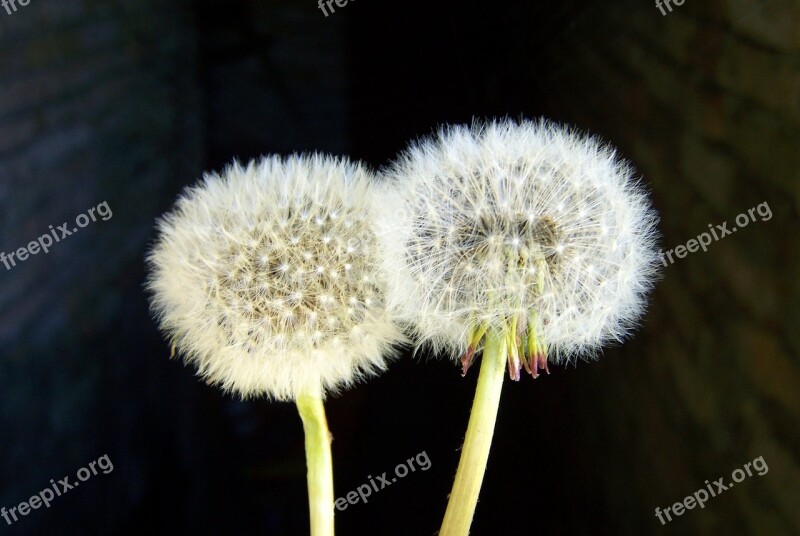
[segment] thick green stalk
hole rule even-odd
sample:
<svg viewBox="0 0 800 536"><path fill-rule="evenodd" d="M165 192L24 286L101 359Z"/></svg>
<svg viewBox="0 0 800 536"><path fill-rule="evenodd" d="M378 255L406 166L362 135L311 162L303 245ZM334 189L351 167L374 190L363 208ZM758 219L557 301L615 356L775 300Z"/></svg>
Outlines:
<svg viewBox="0 0 800 536"><path fill-rule="evenodd" d="M458 468L439 536L467 536L471 525L485 471L492 440L497 414L507 358L506 337L490 330L486 335L486 339L475 397Z"/></svg>
<svg viewBox="0 0 800 536"><path fill-rule="evenodd" d="M331 448L331 439L327 424L323 402L319 394L299 396L296 402L303 424L305 436L305 441L311 536L334 536L334 496Z"/></svg>

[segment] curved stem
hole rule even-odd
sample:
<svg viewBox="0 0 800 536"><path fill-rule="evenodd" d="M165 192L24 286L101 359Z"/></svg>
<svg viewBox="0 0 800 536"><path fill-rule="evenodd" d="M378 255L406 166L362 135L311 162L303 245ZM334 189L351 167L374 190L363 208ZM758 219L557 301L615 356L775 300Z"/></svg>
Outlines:
<svg viewBox="0 0 800 536"><path fill-rule="evenodd" d="M333 476L331 450L331 439L327 424L323 402L319 393L298 396L296 403L303 425L305 436L305 444L310 518L311 536L334 536L334 501Z"/></svg>
<svg viewBox="0 0 800 536"><path fill-rule="evenodd" d="M486 339L475 397L457 472L440 532L440 536L467 536L471 525L486 467L494 430L505 371L505 363L507 358L506 337L492 331L486 334Z"/></svg>

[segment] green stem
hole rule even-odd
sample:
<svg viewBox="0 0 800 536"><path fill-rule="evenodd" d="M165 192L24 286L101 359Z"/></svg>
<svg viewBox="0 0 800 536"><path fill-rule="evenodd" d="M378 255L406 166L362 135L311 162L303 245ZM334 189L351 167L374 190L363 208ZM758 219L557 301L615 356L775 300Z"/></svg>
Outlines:
<svg viewBox="0 0 800 536"><path fill-rule="evenodd" d="M331 450L331 439L327 424L323 402L319 393L298 396L296 403L303 425L305 436L305 446L306 454L311 536L334 536L334 501L333 476Z"/></svg>
<svg viewBox="0 0 800 536"><path fill-rule="evenodd" d="M440 532L440 536L467 536L471 525L486 467L496 420L502 386L505 373L505 365L507 358L506 337L490 330L486 336L486 341L474 401L457 472Z"/></svg>

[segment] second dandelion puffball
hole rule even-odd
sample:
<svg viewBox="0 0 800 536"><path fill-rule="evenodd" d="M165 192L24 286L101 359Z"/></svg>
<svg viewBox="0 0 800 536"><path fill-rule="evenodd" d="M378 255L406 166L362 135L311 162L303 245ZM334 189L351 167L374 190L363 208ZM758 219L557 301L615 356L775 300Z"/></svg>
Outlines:
<svg viewBox="0 0 800 536"><path fill-rule="evenodd" d="M509 375L518 380L522 366L535 377L549 362L589 355L607 342L621 339L638 320L656 273L655 226L657 218L630 167L611 149L595 139L545 121L502 121L468 127L459 126L442 129L437 136L414 144L389 170L394 210L386 213L381 234L399 253L386 259L386 270L393 284L392 303L420 339L461 358L465 371L488 330L507 338Z"/></svg>

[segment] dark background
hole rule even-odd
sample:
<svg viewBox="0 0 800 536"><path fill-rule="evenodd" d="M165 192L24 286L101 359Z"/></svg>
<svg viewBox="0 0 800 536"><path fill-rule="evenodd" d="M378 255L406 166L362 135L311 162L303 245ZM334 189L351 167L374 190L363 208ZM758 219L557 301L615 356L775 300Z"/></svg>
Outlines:
<svg viewBox="0 0 800 536"><path fill-rule="evenodd" d="M354 0L326 18L311 0L256 1L36 0L9 16L0 8L0 250L10 252L106 200L114 214L8 271L0 265L0 506L10 508L107 453L115 467L10 526L0 519L0 534L308 534L302 427L293 405L238 401L201 382L170 353L147 311L143 258L154 237L153 220L170 207L181 188L236 158L314 150L352 156L376 168L387 163L411 140L447 123L494 117L545 117L577 125L614 143L637 166L662 217L663 248L670 249L766 200L774 215L665 268L642 327L624 347L608 349L598 362L553 368L550 377L505 384L493 449L472 533L480 535L575 534L800 534L800 327L797 224L800 192L800 2L785 0L688 1L665 16L648 1L443 2ZM422 354L397 361L388 373L328 402L338 497L424 450L432 465L336 515L339 534L431 535L437 532L458 458L478 370L462 380L456 365ZM762 455L770 472L751 478L663 527L653 514Z"/></svg>

